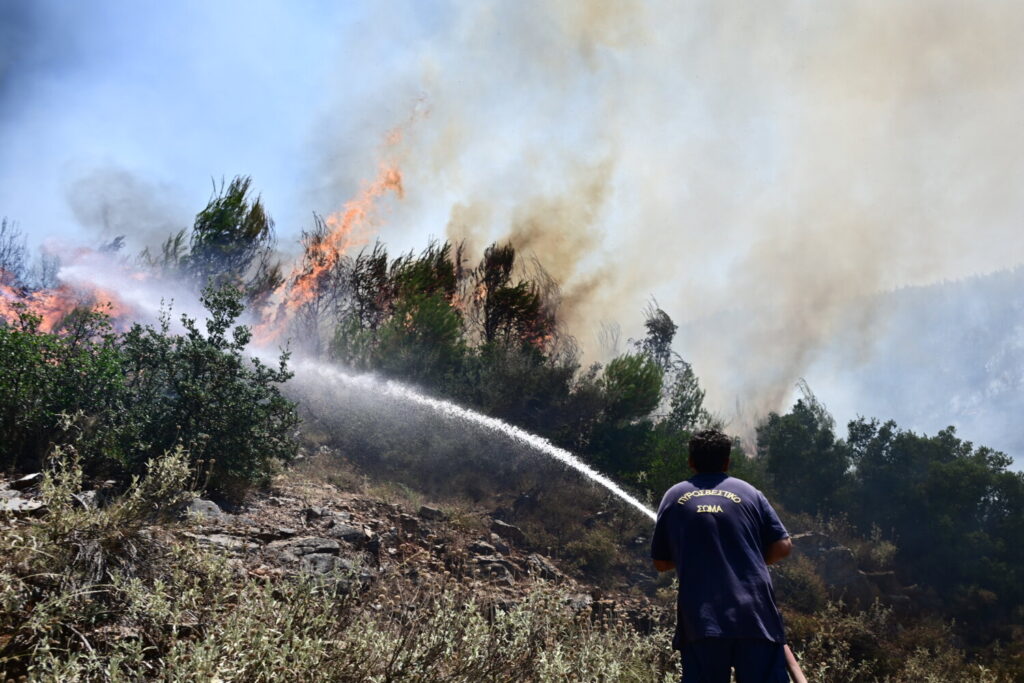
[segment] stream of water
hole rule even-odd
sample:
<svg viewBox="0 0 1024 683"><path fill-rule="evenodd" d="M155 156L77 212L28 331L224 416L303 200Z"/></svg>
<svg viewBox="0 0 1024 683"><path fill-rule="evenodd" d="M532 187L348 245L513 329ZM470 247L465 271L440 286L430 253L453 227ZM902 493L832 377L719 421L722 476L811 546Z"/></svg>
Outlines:
<svg viewBox="0 0 1024 683"><path fill-rule="evenodd" d="M309 360L295 359L289 363L297 377L307 373L311 374L319 380L329 379L347 386L374 393L428 408L445 417L466 422L502 435L556 460L586 477L590 481L600 485L652 520L656 519L656 513L628 493L608 477L590 467L570 452L556 446L546 439L500 420L440 399L432 398L398 382L381 379L371 375L349 373L333 365Z"/></svg>

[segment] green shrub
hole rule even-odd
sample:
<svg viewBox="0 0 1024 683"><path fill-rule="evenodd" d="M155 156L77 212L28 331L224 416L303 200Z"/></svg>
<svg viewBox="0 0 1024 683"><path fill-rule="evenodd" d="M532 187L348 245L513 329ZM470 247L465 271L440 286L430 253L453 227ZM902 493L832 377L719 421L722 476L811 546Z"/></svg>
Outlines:
<svg viewBox="0 0 1024 683"><path fill-rule="evenodd" d="M11 471L37 469L52 445L67 444L73 439L84 458L98 459L101 453L113 446L122 409L123 383L122 356L107 316L79 309L66 319L59 334L47 334L40 329L41 318L23 310L12 325L0 324L0 468ZM65 418L77 414L81 419L70 422Z"/></svg>
<svg viewBox="0 0 1024 683"><path fill-rule="evenodd" d="M135 471L142 460L157 452L179 445L185 448L205 487L229 499L237 499L249 484L268 480L277 462L291 460L297 449L295 431L299 421L293 404L281 395L277 386L292 377L286 366L287 353L283 354L276 369L244 353L252 334L247 327L233 325L243 310L240 292L229 287L218 290L206 289L202 301L210 313L203 332L195 320L182 315L185 335L171 335L166 317L159 329L137 325L124 335L121 345L126 373L128 415L122 437L122 451L129 469Z"/></svg>
<svg viewBox="0 0 1024 683"><path fill-rule="evenodd" d="M772 580L780 604L805 613L815 612L824 607L828 600L827 589L824 582L815 570L814 564L803 554L771 566Z"/></svg>
<svg viewBox="0 0 1024 683"><path fill-rule="evenodd" d="M32 659L50 652L89 643L80 632L113 624L124 603L120 586L129 581L154 581L168 561L168 550L158 542L150 526L176 515L193 494L182 487L190 478L186 455L180 449L148 463L146 476L134 480L124 495L100 509L87 508L76 496L80 494L83 475L78 457L59 448L51 459L40 490L47 514L37 523L7 526L0 539L0 651L0 671L25 671Z"/></svg>

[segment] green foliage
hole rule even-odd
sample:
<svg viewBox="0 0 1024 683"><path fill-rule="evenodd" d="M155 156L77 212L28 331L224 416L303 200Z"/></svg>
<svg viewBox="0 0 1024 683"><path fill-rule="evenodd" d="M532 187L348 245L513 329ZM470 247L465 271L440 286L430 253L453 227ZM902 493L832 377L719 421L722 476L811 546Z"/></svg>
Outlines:
<svg viewBox="0 0 1024 683"><path fill-rule="evenodd" d="M64 504L76 490L73 470L47 488L54 512L36 524L3 528L0 540L0 670L13 678L23 675L32 680L89 680L358 681L432 681L567 680L670 681L679 678L667 633L644 634L627 623L604 624L573 608L566 593L538 582L520 602L500 606L481 602L459 585L429 583L418 587L403 582L400 574L387 575L365 592L341 592L317 579L298 577L266 581L236 571L228 559L172 536L173 527L153 528L145 525L176 505L175 483L188 479L180 453L153 464L151 475L136 486L153 505L139 508L135 493L100 510L85 510ZM106 558L99 573L92 571L97 555Z"/></svg>
<svg viewBox="0 0 1024 683"><path fill-rule="evenodd" d="M167 275L184 275L194 280L200 288L230 285L242 288L248 301L258 303L283 281L280 265L273 257L274 237L273 222L258 196L254 199L250 195L252 180L250 176L236 176L225 186L223 180L204 209L198 213L190 231L182 230L169 236L161 246L160 254L152 255L147 248L142 255L143 261Z"/></svg>
<svg viewBox="0 0 1024 683"><path fill-rule="evenodd" d="M1011 459L1003 454L959 440L951 427L930 438L899 430L893 422L883 424L862 419L850 423L848 441L856 464L857 504L852 511L855 519L865 530L876 524L890 537L898 540L900 562L951 597L964 600L975 587L994 591L1004 609L1024 603L1023 576L1020 572L1024 558L1024 474L1006 471Z"/></svg>
<svg viewBox="0 0 1024 683"><path fill-rule="evenodd" d="M657 405L660 398L662 375L661 370L651 358L636 354L624 354L610 361L604 369L603 382L607 404L606 409L609 419L613 421L631 421L648 415Z"/></svg>
<svg viewBox="0 0 1024 683"><path fill-rule="evenodd" d="M0 467L8 470L36 468L53 445L67 444L72 438L85 457L97 458L112 444L123 407L123 359L108 320L103 315L83 310L76 311L65 320L61 334L45 334L40 329L40 318L23 310L13 325L0 325ZM80 416L70 422L67 416Z"/></svg>
<svg viewBox="0 0 1024 683"><path fill-rule="evenodd" d="M297 449L293 434L299 422L292 404L280 394L277 386L292 377L286 366L287 354L283 354L276 369L257 358L247 358L244 351L250 339L249 329L233 323L242 310L238 289L226 288L218 290L208 289L202 299L210 314L203 331L193 319L183 315L184 336L169 333L169 321L165 319L160 329L135 325L123 338L121 346L127 378L128 414L122 440L122 454L129 469L137 469L139 462L153 452L181 444L190 454L192 467L204 477L205 486L228 498L237 498L248 484L267 480L277 461L289 461Z"/></svg>
<svg viewBox="0 0 1024 683"><path fill-rule="evenodd" d="M772 487L786 508L800 512L839 512L847 487L850 456L844 444L835 439L831 418L824 414L811 394L798 402L789 414L783 416L773 413L757 428L758 453L765 458L767 472L771 479Z"/></svg>
<svg viewBox="0 0 1024 683"><path fill-rule="evenodd" d="M106 315L80 310L67 317L57 333L42 333L39 318L23 312L13 326L0 326L0 463L7 470L37 468L51 448L73 444L90 473L141 473L148 460L181 445L189 451L192 468L202 476L202 487L234 499L250 484L267 479L277 462L290 460L296 448L294 433L299 422L293 406L276 388L290 377L284 354L276 368L244 355L250 334L247 328L233 325L242 308L237 289L208 290L203 298L211 316L202 331L195 320L183 316L184 334L171 334L166 318L160 329L137 325L121 336L113 333Z"/></svg>
<svg viewBox="0 0 1024 683"><path fill-rule="evenodd" d="M835 439L831 418L811 396L804 396L786 416L772 414L758 429L759 452L772 488L788 510L834 515L846 514L863 540L852 542L866 569L894 568L940 596L944 612L971 625L966 633L973 644L1014 637L1005 627L1024 603L1024 474L1006 470L1012 461L1004 454L960 440L952 427L930 437L903 430L894 423L860 418L850 423L846 441Z"/></svg>

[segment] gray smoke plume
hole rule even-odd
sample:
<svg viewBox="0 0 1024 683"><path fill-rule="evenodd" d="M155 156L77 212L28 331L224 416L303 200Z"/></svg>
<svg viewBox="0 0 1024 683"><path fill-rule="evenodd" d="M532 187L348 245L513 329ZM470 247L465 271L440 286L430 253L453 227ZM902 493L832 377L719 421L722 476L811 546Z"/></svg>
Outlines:
<svg viewBox="0 0 1024 683"><path fill-rule="evenodd" d="M652 295L685 328L679 350L694 363L715 408L728 416L738 401L751 416L786 406L795 384L842 328L853 333L841 342L866 359L879 318L870 294L896 287L952 279L1014 266L1024 259L1018 225L1023 214L1024 142L1017 119L1024 100L1024 6L1010 2L852 0L848 2L544 2L457 2L438 17L430 37L415 47L416 58L393 65L378 97L388 101L362 121L384 130L403 121L412 102L421 108L393 155L404 171L407 196L383 233L448 225L449 236L477 247L504 238L538 257L564 285L573 329L585 351L597 354L596 335L602 321L620 320L627 336L638 334L642 305ZM371 21L365 44L375 45Z"/></svg>

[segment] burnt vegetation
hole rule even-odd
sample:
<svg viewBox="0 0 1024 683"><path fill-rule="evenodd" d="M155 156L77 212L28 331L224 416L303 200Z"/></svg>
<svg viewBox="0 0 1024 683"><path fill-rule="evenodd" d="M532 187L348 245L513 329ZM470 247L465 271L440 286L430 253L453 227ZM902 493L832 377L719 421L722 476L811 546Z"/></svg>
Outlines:
<svg viewBox="0 0 1024 683"><path fill-rule="evenodd" d="M329 662L343 680L413 671L425 681L440 660L428 639L434 626L479 640L449 663L465 680L502 680L512 666L540 679L544 665L524 642L555 650L559 638L584 638L638 680L655 680L655 670L613 643L644 640L571 622L540 598L495 620L456 607L454 593L415 598L434 621L378 620L345 598L333 622L308 612L320 589L305 583L269 589L243 584L213 557L156 546L142 526L173 517L188 492L203 493L227 505L242 505L249 489L266 485L304 447L325 446L342 455L322 468L342 486L365 487L368 478L418 494L484 507L525 529L532 543L598 586L666 598L670 586L646 574L644 526L599 492L563 481L551 467L481 436L430 423L431 416L408 413L384 418L373 401L332 403L328 393L298 405L281 392L292 375L287 352L268 363L247 355L253 331L239 322L246 312L285 328L280 341L304 356L401 381L545 437L632 488L653 506L663 490L687 475L687 439L698 428L722 423L703 406L704 393L691 367L672 347L677 325L653 303L646 310L645 334L608 363L585 366L561 323L558 284L508 244L491 244L477 261L450 243L432 243L419 253L392 255L381 243L343 254L320 217L302 238L304 257L290 276L275 258L273 224L245 177L218 186L191 228L169 236L158 251L141 254L144 267L194 283L208 311L205 322L167 311L159 324L116 329L102 309L78 309L49 332L27 307L0 323L0 467L7 475L46 470L50 515L29 528L7 516L1 572L0 665L29 672L35 657L49 673L101 672L113 656L131 659L135 641L91 641L82 634L121 610L131 610L155 652L180 658L198 670L211 666L190 629L168 631L152 607L161 592L183 592L230 652L239 623L276 633L260 616L279 611L305 649L297 679ZM846 549L864 575L885 576L891 588L861 599L829 583L828 562L810 551L779 567L775 580L797 650L817 680L1019 680L1024 674L1024 481L1007 455L959 439L952 428L928 437L879 420L858 418L841 434L825 408L807 388L788 413L768 415L757 428L757 455L734 447L733 473L754 483L776 502L790 529ZM31 266L22 234L7 220L0 224L0 285L25 294L51 286L57 269L53 261ZM122 497L102 511L83 512L69 502L84 480L110 480ZM288 663L272 664L273 639L241 675L249 680L274 679ZM400 653L388 659L346 627L355 621L393 643ZM282 311L273 292L300 282L309 289L294 310ZM139 650L137 676L182 671ZM39 581L44 556L56 562Z"/></svg>

